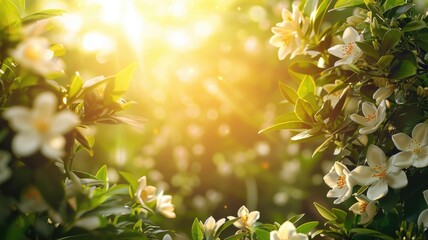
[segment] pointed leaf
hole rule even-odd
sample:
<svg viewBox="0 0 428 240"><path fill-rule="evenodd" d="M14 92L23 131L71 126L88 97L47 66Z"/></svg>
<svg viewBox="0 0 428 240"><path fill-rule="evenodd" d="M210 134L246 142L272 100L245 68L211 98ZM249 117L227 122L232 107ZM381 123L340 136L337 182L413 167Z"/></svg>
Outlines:
<svg viewBox="0 0 428 240"><path fill-rule="evenodd" d="M427 27L425 26L427 26L425 22L421 20L417 21L413 21L407 24L401 29L403 32L407 32L416 31L422 29Z"/></svg>
<svg viewBox="0 0 428 240"><path fill-rule="evenodd" d="M306 75L302 80L297 91L300 98L306 98L304 97L310 94L314 95L316 91L316 88L315 83L312 77L308 75Z"/></svg>
<svg viewBox="0 0 428 240"><path fill-rule="evenodd" d="M69 98L71 99L75 97L78 93L82 87L83 85L83 80L78 72L77 71L71 83L69 93Z"/></svg>
<svg viewBox="0 0 428 240"><path fill-rule="evenodd" d="M376 59L379 57L379 53L378 52L373 46L371 42L372 41L364 41L360 42L355 42L360 49L367 55L372 57Z"/></svg>
<svg viewBox="0 0 428 240"><path fill-rule="evenodd" d="M401 33L399 30L395 29L392 29L385 33L385 34L382 39L382 44L381 46L382 50L384 53L388 51L397 45L401 38Z"/></svg>
<svg viewBox="0 0 428 240"><path fill-rule="evenodd" d="M326 219L332 221L330 220L335 220L336 218L336 217L332 212L316 202L314 202L314 204L317 210L320 214L320 215Z"/></svg>
<svg viewBox="0 0 428 240"><path fill-rule="evenodd" d="M332 208L332 211L340 222L345 222L347 216L347 212L344 211L340 209L336 208Z"/></svg>
<svg viewBox="0 0 428 240"><path fill-rule="evenodd" d="M296 230L298 233L309 234L309 232L313 230L317 225L318 227L319 222L317 221L310 221L312 222L307 222L303 224L298 227L297 228Z"/></svg>
<svg viewBox="0 0 428 240"><path fill-rule="evenodd" d="M307 129L311 127L311 126L307 124L302 122L295 121L293 122L286 122L280 123L273 125L261 130L258 132L259 134L268 132L280 130L285 129L292 129L296 130Z"/></svg>
<svg viewBox="0 0 428 240"><path fill-rule="evenodd" d="M128 66L121 71L117 74L115 76L113 81L109 81L107 84L105 91L104 98L104 102L108 104L118 101L123 94L125 94L131 82L133 74L136 69L137 65L136 63L135 63Z"/></svg>
<svg viewBox="0 0 428 240"><path fill-rule="evenodd" d="M198 218L195 218L192 225L192 240L202 240L204 238L203 229L200 222L199 222Z"/></svg>
<svg viewBox="0 0 428 240"><path fill-rule="evenodd" d="M349 7L353 7L358 5L362 5L364 4L364 0L338 0L334 6L334 9L341 8Z"/></svg>
<svg viewBox="0 0 428 240"><path fill-rule="evenodd" d="M384 4L383 3L383 8L386 10L388 10L399 5L406 3L406 1L404 0L386 0Z"/></svg>
<svg viewBox="0 0 428 240"><path fill-rule="evenodd" d="M50 9L46 10L43 10L29 15L25 16L22 20L24 24L27 24L42 20L61 15L65 13L65 10L55 9Z"/></svg>
<svg viewBox="0 0 428 240"><path fill-rule="evenodd" d="M97 179L102 181L107 182L108 180L107 170L107 166L105 165L103 165L98 171L95 176Z"/></svg>
<svg viewBox="0 0 428 240"><path fill-rule="evenodd" d="M293 223L294 224L295 224L301 219L302 219L305 214L298 214L300 215L296 215L292 217L289 219L287 220Z"/></svg>
<svg viewBox="0 0 428 240"><path fill-rule="evenodd" d="M7 27L17 22L21 19L19 10L18 9L10 0L0 0L0 29Z"/></svg>
<svg viewBox="0 0 428 240"><path fill-rule="evenodd" d="M257 236L259 240L269 240L270 238L270 232L263 229L257 228L256 227L255 233Z"/></svg>
<svg viewBox="0 0 428 240"><path fill-rule="evenodd" d="M278 82L278 84L280 92L284 98L288 100L289 103L295 104L298 97L298 95L296 91L292 88L285 84L281 82Z"/></svg>
<svg viewBox="0 0 428 240"><path fill-rule="evenodd" d="M242 237L244 237L248 234L245 232L243 233L236 234L234 235L226 238L223 240L239 240L244 238Z"/></svg>
<svg viewBox="0 0 428 240"><path fill-rule="evenodd" d="M390 66L391 63L394 58L394 56L392 55L385 55L381 57L376 64L380 69L384 69Z"/></svg>
<svg viewBox="0 0 428 240"><path fill-rule="evenodd" d="M384 16L391 19L392 18L397 18L404 14L416 5L412 3L408 3L402 5L396 6L384 12Z"/></svg>
<svg viewBox="0 0 428 240"><path fill-rule="evenodd" d="M331 121L335 121L336 119L340 114L341 113L346 101L348 93L350 89L349 85L348 87L345 88L341 94L338 101L331 112L330 117Z"/></svg>
<svg viewBox="0 0 428 240"><path fill-rule="evenodd" d="M301 98L298 98L295 106L294 111L296 115L302 122L311 123L313 122L314 111L312 108L311 104L305 100Z"/></svg>
<svg viewBox="0 0 428 240"><path fill-rule="evenodd" d="M235 222L239 220L241 218L234 218L236 219L232 219L227 221L222 225L219 228L216 233L216 236L219 236L221 233Z"/></svg>
<svg viewBox="0 0 428 240"><path fill-rule="evenodd" d="M138 179L133 175L127 172L119 171L119 173L128 183L130 187L131 191L131 195L133 196L137 192L138 186Z"/></svg>

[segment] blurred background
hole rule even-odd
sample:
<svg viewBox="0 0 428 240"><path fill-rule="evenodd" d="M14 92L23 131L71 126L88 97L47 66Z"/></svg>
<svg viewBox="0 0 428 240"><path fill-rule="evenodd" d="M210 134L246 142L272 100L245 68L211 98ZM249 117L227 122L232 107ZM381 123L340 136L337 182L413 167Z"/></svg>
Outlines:
<svg viewBox="0 0 428 240"><path fill-rule="evenodd" d="M260 221L272 223L276 221L281 223L293 215L304 212L306 221L319 219L312 204L315 201L327 206L333 201L324 197L328 189L321 178L332 165L331 161L325 163L311 156L316 143L294 144L290 142L291 132L286 131L258 134L258 131L268 126L277 115L287 112L288 106L283 103L277 85L279 81L288 81L288 63L277 59L277 49L268 44L272 26L282 21L281 10L285 7L291 9L291 2L270 0L68 0L28 1L26 13L48 8L66 9L67 13L48 22L54 29L48 33L54 43L62 43L67 50L64 60L66 64L66 74L71 77L77 70L85 80L101 75L108 76L116 73L131 63L138 62L138 68L126 98L135 102L126 113L144 120L144 131L128 126L98 126L94 132L96 136L95 153L93 158L83 151L76 159L75 168L94 172L105 163L109 166L109 177L112 182L120 181L118 171L128 171L138 177L147 176L148 184L163 188L167 194L173 195L173 202L176 206L177 219L154 219L162 227L176 230L185 234L190 233L192 220L196 217L203 221L211 215L217 219L235 215L242 205L261 212Z"/></svg>

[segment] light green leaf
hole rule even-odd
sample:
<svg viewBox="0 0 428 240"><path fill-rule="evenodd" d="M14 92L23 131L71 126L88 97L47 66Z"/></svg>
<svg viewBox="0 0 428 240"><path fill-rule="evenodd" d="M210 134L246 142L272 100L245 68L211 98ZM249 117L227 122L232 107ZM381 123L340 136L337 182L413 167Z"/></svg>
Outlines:
<svg viewBox="0 0 428 240"><path fill-rule="evenodd" d="M391 63L394 58L394 56L392 55L385 55L381 57L376 64L380 69L384 69L390 66Z"/></svg>
<svg viewBox="0 0 428 240"><path fill-rule="evenodd" d="M314 204L317 210L320 214L320 215L326 219L332 221L330 220L335 220L336 218L336 216L329 210L316 202L314 202Z"/></svg>
<svg viewBox="0 0 428 240"><path fill-rule="evenodd" d="M43 10L29 15L25 16L22 20L24 24L29 24L38 21L61 15L65 13L65 10L55 9L46 9L48 10Z"/></svg>
<svg viewBox="0 0 428 240"><path fill-rule="evenodd" d="M203 231L203 227L201 225L200 220L199 222L198 218L195 218L193 222L191 230L192 232L192 240L202 240L204 237Z"/></svg>
<svg viewBox="0 0 428 240"><path fill-rule="evenodd" d="M358 5L362 5L364 4L364 0L338 0L334 6L334 9L341 8L349 7L353 7Z"/></svg>
<svg viewBox="0 0 428 240"><path fill-rule="evenodd" d="M16 7L20 13L21 17L24 14L25 10L25 0L10 0Z"/></svg>
<svg viewBox="0 0 428 240"><path fill-rule="evenodd" d="M263 129L258 132L259 134L273 131L285 129L292 129L296 130L307 129L311 127L311 126L305 123L296 121L292 121L294 122L285 122L276 124Z"/></svg>
<svg viewBox="0 0 428 240"><path fill-rule="evenodd" d="M61 44L54 44L56 45L52 45L49 49L53 51L54 52L54 56L58 57L61 56L65 55L66 51L65 47Z"/></svg>
<svg viewBox="0 0 428 240"><path fill-rule="evenodd" d="M386 0L384 4L383 5L384 10L388 10L399 5L406 3L406 1L404 0Z"/></svg>
<svg viewBox="0 0 428 240"><path fill-rule="evenodd" d="M107 166L105 165L103 165L97 172L95 176L97 179L102 181L107 182L108 180L107 170Z"/></svg>
<svg viewBox="0 0 428 240"><path fill-rule="evenodd" d="M123 94L125 94L128 89L132 79L132 76L137 66L137 64L135 63L128 66L122 70L117 74L115 76L113 80L108 82L105 91L104 99L106 103L116 102Z"/></svg>
<svg viewBox="0 0 428 240"><path fill-rule="evenodd" d="M312 123L313 121L314 111L312 108L310 103L305 100L301 98L298 98L295 106L294 111L297 117L303 122L308 123Z"/></svg>
<svg viewBox="0 0 428 240"><path fill-rule="evenodd" d="M384 53L388 51L397 45L400 40L401 36L401 32L399 30L395 29L392 29L385 33L385 34L382 39L382 44L381 46L382 50Z"/></svg>
<svg viewBox="0 0 428 240"><path fill-rule="evenodd" d="M278 85L280 92L284 98L288 100L289 103L295 104L298 97L298 95L296 91L294 89L287 85L281 82L278 82Z"/></svg>
<svg viewBox="0 0 428 240"><path fill-rule="evenodd" d="M317 225L318 227L319 222L317 221L310 221L312 222L307 222L303 224L298 227L297 228L296 230L298 233L309 234L309 232L313 230Z"/></svg>
<svg viewBox="0 0 428 240"><path fill-rule="evenodd" d="M427 27L425 26L427 26L425 22L421 20L417 21L413 21L407 24L401 29L403 32L407 32L416 31L422 29Z"/></svg>
<svg viewBox="0 0 428 240"><path fill-rule="evenodd" d="M137 178L133 175L127 172L119 171L119 174L129 183L131 191L131 195L133 196L137 191L139 183Z"/></svg>
<svg viewBox="0 0 428 240"><path fill-rule="evenodd" d="M302 79L302 80L297 91L300 98L304 98L308 95L310 94L314 95L316 91L316 89L315 82L311 76L307 75Z"/></svg>
<svg viewBox="0 0 428 240"><path fill-rule="evenodd" d="M289 219L287 220L293 223L294 224L295 224L300 220L302 219L305 214L298 214L300 215L296 215L292 217Z"/></svg>
<svg viewBox="0 0 428 240"><path fill-rule="evenodd" d="M332 211L340 222L345 222L347 216L347 212L344 211L340 209L336 208L332 208Z"/></svg>
<svg viewBox="0 0 428 240"><path fill-rule="evenodd" d="M257 236L259 240L269 240L270 238L270 232L263 229L257 228L256 227L255 233Z"/></svg>
<svg viewBox="0 0 428 240"><path fill-rule="evenodd" d="M13 24L18 22L21 19L19 10L18 9L15 5L14 3L9 0L0 0L0 29L7 27Z"/></svg>
<svg viewBox="0 0 428 240"><path fill-rule="evenodd" d="M235 222L239 220L241 218L234 218L236 219L232 219L227 221L222 225L220 226L215 235L216 235L217 238L223 231L229 227Z"/></svg>
<svg viewBox="0 0 428 240"><path fill-rule="evenodd" d="M71 99L75 97L78 93L82 87L83 85L83 80L78 72L77 71L71 83L69 93L69 98Z"/></svg>

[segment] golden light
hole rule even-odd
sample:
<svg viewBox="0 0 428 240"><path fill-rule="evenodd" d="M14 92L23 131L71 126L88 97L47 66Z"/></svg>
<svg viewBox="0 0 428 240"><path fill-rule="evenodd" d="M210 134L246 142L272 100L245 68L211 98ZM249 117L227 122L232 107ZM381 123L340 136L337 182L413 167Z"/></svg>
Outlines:
<svg viewBox="0 0 428 240"><path fill-rule="evenodd" d="M115 47L114 43L110 37L103 33L95 31L93 31L85 34L82 39L82 48L86 51L90 52L97 51L101 51L108 52L113 51Z"/></svg>

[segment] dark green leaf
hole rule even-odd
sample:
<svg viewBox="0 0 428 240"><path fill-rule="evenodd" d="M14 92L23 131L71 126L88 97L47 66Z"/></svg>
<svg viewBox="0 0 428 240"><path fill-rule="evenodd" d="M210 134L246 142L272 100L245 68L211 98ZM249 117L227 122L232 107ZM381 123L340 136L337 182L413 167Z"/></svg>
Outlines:
<svg viewBox="0 0 428 240"><path fill-rule="evenodd" d="M331 121L335 121L335 119L339 116L342 111L342 110L344 107L350 87L349 86L345 88L341 94L338 101L331 112L330 117Z"/></svg>
<svg viewBox="0 0 428 240"><path fill-rule="evenodd" d="M281 82L278 82L278 85L280 92L284 98L288 100L289 103L295 104L298 97L298 95L296 91L294 89L287 85Z"/></svg>
<svg viewBox="0 0 428 240"><path fill-rule="evenodd" d="M399 80L410 77L416 74L417 67L416 58L414 54L412 52L408 51L404 51L395 55L395 60L392 64L390 72L389 78Z"/></svg>
<svg viewBox="0 0 428 240"><path fill-rule="evenodd" d="M360 49L367 55L372 57L376 59L379 57L379 53L378 52L373 46L371 42L372 41L364 41L360 42L355 42Z"/></svg>
<svg viewBox="0 0 428 240"><path fill-rule="evenodd" d="M385 34L382 39L382 43L381 47L383 52L385 53L397 45L401 38L401 33L399 30L395 29L392 29L385 33Z"/></svg>
<svg viewBox="0 0 428 240"><path fill-rule="evenodd" d="M60 171L57 166L52 163L45 167L36 170L35 175L35 182L43 198L49 205L55 209L58 207L63 200L65 196L65 192L63 182L64 175Z"/></svg>
<svg viewBox="0 0 428 240"><path fill-rule="evenodd" d="M303 224L298 227L297 228L296 230L298 233L309 234L309 232L313 230L317 225L318 227L319 222L317 221L310 221L312 222L307 222Z"/></svg>
<svg viewBox="0 0 428 240"><path fill-rule="evenodd" d="M397 18L403 14L404 14L416 5L412 3L408 3L402 5L396 6L384 12L384 15L388 17L386 18Z"/></svg>
<svg viewBox="0 0 428 240"><path fill-rule="evenodd" d="M385 55L381 57L376 64L380 69L384 69L390 66L391 63L394 58L394 56L392 55Z"/></svg>
<svg viewBox="0 0 428 240"><path fill-rule="evenodd" d="M386 0L384 4L383 5L384 10L388 10L399 5L406 3L406 1L404 0Z"/></svg>
<svg viewBox="0 0 428 240"><path fill-rule="evenodd" d="M226 238L223 240L239 240L246 236L248 234L244 232L245 233L240 233Z"/></svg>
<svg viewBox="0 0 428 240"><path fill-rule="evenodd" d="M313 158L317 153L318 153L323 151L327 149L332 142L333 138L333 136L328 137L321 145L319 145L315 150L312 155Z"/></svg>
<svg viewBox="0 0 428 240"><path fill-rule="evenodd" d="M34 13L24 17L22 20L24 24L27 24L45 19L61 15L65 13L65 11L64 10L56 9L47 9L49 10L45 10L38 12Z"/></svg>
<svg viewBox="0 0 428 240"><path fill-rule="evenodd" d="M426 23L424 21L418 20L420 21L413 21L407 24L401 29L403 32L407 32L416 31L427 27Z"/></svg>
<svg viewBox="0 0 428 240"><path fill-rule="evenodd" d="M222 225L219 228L216 233L216 236L219 236L221 233L235 222L239 220L241 218L234 218L236 219L232 219L227 221Z"/></svg>
<svg viewBox="0 0 428 240"><path fill-rule="evenodd" d="M258 132L259 134L263 133L285 129L297 129L295 130L307 129L311 127L311 126L307 124L302 122L295 121L293 122L286 122L280 123L273 125L261 130Z"/></svg>
<svg viewBox="0 0 428 240"><path fill-rule="evenodd" d="M192 240L202 240L204 237L203 231L203 227L198 219L199 218L195 218L192 225Z"/></svg>
<svg viewBox="0 0 428 240"><path fill-rule="evenodd" d="M332 208L332 212L334 213L337 218L337 220L341 222L345 222L347 214L348 213L340 209L336 208Z"/></svg>
<svg viewBox="0 0 428 240"><path fill-rule="evenodd" d="M334 6L334 9L341 8L349 7L353 7L358 5L362 5L364 4L364 0L338 0Z"/></svg>
<svg viewBox="0 0 428 240"><path fill-rule="evenodd" d="M256 234L259 240L269 240L270 238L270 232L263 229L257 228L255 230L255 234Z"/></svg>
<svg viewBox="0 0 428 240"><path fill-rule="evenodd" d="M315 202L314 203L314 204L317 210L320 214L320 215L326 219L332 221L330 220L335 220L336 218L336 216L332 213L334 212L332 212L321 205Z"/></svg>
<svg viewBox="0 0 428 240"><path fill-rule="evenodd" d="M393 240L395 239L391 237L382 233L371 229L363 228L354 228L349 231L350 234L358 236L360 235L363 236L371 236L369 237L376 238L386 240Z"/></svg>
<svg viewBox="0 0 428 240"><path fill-rule="evenodd" d="M302 122L311 123L313 122L314 111L312 108L311 104L305 100L301 98L297 98L295 106L294 111L296 115Z"/></svg>

